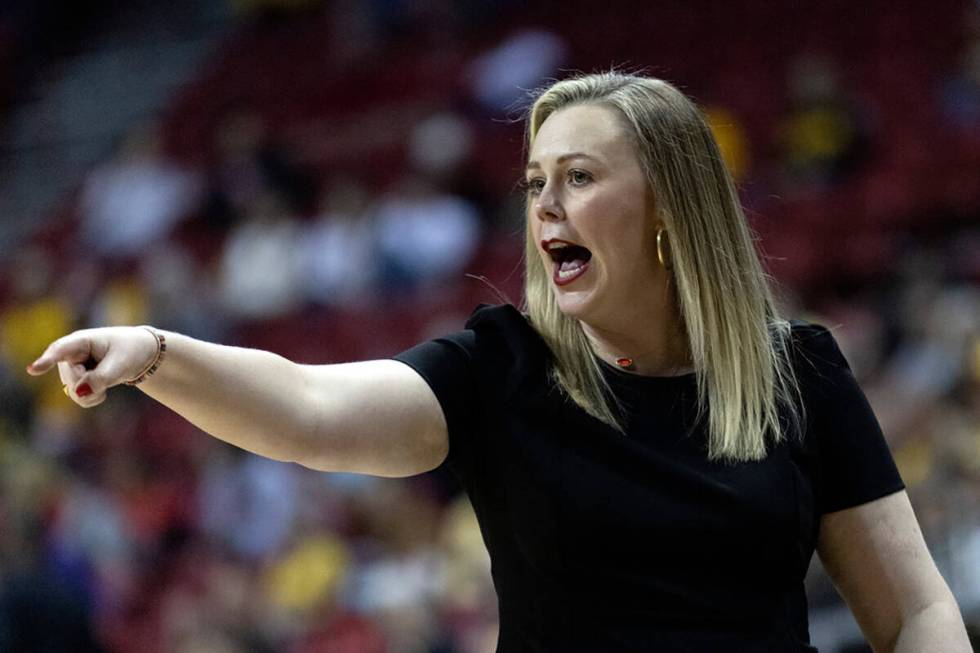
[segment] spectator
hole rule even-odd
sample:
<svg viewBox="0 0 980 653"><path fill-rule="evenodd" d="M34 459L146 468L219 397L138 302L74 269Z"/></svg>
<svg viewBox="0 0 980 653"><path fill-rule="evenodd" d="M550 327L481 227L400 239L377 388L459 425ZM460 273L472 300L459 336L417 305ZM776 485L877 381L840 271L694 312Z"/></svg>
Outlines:
<svg viewBox="0 0 980 653"><path fill-rule="evenodd" d="M237 556L250 561L264 561L279 553L292 533L297 517L296 482L292 468L284 464L252 456L242 456L236 451L226 451L221 455L213 455L205 468L201 486L199 513L199 528Z"/></svg>
<svg viewBox="0 0 980 653"><path fill-rule="evenodd" d="M270 132L263 117L257 112L247 109L232 109L224 115L215 129L213 137L214 160L209 167L203 219L212 227L222 231L239 221L268 194L277 196L285 209L292 213L306 214L313 209L314 185L307 171L295 161L292 151Z"/></svg>
<svg viewBox="0 0 980 653"><path fill-rule="evenodd" d="M463 267L473 255L480 237L480 220L476 209L463 199L444 193L419 177L406 177L396 189L380 202L377 212L377 227L384 286L390 291L409 290L447 280L453 275L462 274Z"/></svg>
<svg viewBox="0 0 980 653"><path fill-rule="evenodd" d="M104 256L112 258L134 257L142 253L149 244L168 235L179 220L187 216L196 205L200 196L200 180L196 174L185 169L166 157L156 124L136 130L129 135L113 159L91 173L84 186L81 200L82 236L85 243Z"/></svg>
<svg viewBox="0 0 980 653"><path fill-rule="evenodd" d="M299 253L303 294L308 300L321 305L337 305L363 303L367 300L377 272L374 266L375 232L369 207L370 198L366 189L354 179L341 178L328 185L322 196L319 217L304 229L305 233L301 236Z"/></svg>
<svg viewBox="0 0 980 653"><path fill-rule="evenodd" d="M556 73L567 55L568 47L562 38L553 32L539 29L526 29L513 34L475 60L471 65L472 93L483 108L494 115L518 109L527 91L541 85L546 79Z"/></svg>
<svg viewBox="0 0 980 653"><path fill-rule="evenodd" d="M782 154L782 162L792 184L799 189L819 189L841 181L857 169L866 154L867 136L853 102L840 86L836 69L829 59L813 56L804 56L795 61L791 70L789 84L791 108L778 127L777 136Z"/></svg>
<svg viewBox="0 0 980 653"><path fill-rule="evenodd" d="M218 283L221 302L234 318L241 320L269 318L285 314L297 307L300 296L298 242L300 231L298 222L275 195L266 192L255 202L244 222L234 228L225 242L220 264Z"/></svg>

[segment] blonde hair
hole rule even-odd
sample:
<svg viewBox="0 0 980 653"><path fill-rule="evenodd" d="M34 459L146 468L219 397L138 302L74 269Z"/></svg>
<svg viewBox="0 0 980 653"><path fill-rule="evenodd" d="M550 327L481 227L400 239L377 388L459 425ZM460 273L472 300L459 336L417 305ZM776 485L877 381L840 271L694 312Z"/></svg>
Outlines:
<svg viewBox="0 0 980 653"><path fill-rule="evenodd" d="M759 260L735 187L706 121L694 103L672 85L659 79L610 72L580 76L556 82L538 94L526 117L526 145L528 153L542 124L552 113L576 104L595 104L613 108L624 118L655 200L657 215L652 219L662 221L669 237L670 273L697 380L698 420L708 417L708 458L732 462L763 459L769 442L776 444L786 437L784 429L800 428L802 407L790 357L790 324L778 316L771 288ZM617 401L605 380L591 344L578 321L560 312L547 271L537 251L528 220L525 254L526 272L524 310L553 353L552 377L574 402L598 419L622 431ZM780 424L781 409L785 409L786 424Z"/></svg>

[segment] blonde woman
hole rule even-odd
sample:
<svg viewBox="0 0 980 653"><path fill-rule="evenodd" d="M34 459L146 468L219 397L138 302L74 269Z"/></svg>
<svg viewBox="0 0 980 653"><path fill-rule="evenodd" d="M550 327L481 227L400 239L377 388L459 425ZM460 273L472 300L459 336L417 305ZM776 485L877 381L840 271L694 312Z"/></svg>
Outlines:
<svg viewBox="0 0 980 653"><path fill-rule="evenodd" d="M57 365L69 397L85 408L102 402L108 388L129 381L213 435L258 454L323 470L405 477L448 464L473 502L491 558L500 611L499 652L738 651L810 651L803 577L816 549L876 652L969 652L964 625L952 595L931 560L881 431L832 336L822 326L788 322L777 314L730 179L698 108L674 87L660 80L612 73L562 80L540 94L528 115L526 305L480 308L460 333L418 345L390 360L319 366L297 365L267 352L219 346L145 327L82 330L55 341L28 370L38 375Z"/></svg>

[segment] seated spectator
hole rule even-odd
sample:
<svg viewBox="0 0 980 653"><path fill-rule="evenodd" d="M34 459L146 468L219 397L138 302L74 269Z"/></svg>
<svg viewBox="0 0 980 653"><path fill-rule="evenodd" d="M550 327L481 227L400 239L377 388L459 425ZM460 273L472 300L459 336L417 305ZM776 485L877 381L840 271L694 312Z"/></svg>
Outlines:
<svg viewBox="0 0 980 653"><path fill-rule="evenodd" d="M292 466L252 456L241 455L239 451L227 449L215 453L205 464L200 485L197 526L226 549L245 560L263 561L278 553L287 542L297 521L296 472Z"/></svg>
<svg viewBox="0 0 980 653"><path fill-rule="evenodd" d="M114 158L90 174L82 191L80 210L82 236L85 242L104 256L117 258L139 256L150 243L168 235L175 224L195 207L200 195L200 181L197 175L168 159L164 153L156 125L134 131L129 135Z"/></svg>
<svg viewBox="0 0 980 653"><path fill-rule="evenodd" d="M474 138L473 128L463 116L447 111L433 114L422 120L412 129L409 145L410 157L413 166L431 178L448 179L459 173L468 160L472 151Z"/></svg>
<svg viewBox="0 0 980 653"><path fill-rule="evenodd" d="M201 279L207 279L202 268L190 253L177 243L171 241L156 246L140 260L139 269L140 281L145 290L149 313L148 322L183 332L198 334L199 337L217 339L223 334L228 326L220 312L212 310L215 304L214 289L208 284L202 284Z"/></svg>
<svg viewBox="0 0 980 653"><path fill-rule="evenodd" d="M65 328L73 325L75 318L70 306L65 299L56 295L52 289L53 262L47 252L38 248L26 248L10 260L11 289L12 295L10 303L0 313L0 362L8 363L12 368L19 369L28 363L38 345Z"/></svg>
<svg viewBox="0 0 980 653"><path fill-rule="evenodd" d="M240 221L265 194L276 194L289 211L304 215L313 208L315 186L308 172L296 162L292 151L270 132L263 117L251 109L232 109L222 116L214 132L212 160L208 167L206 196L204 204L204 220L211 226L223 230Z"/></svg>
<svg viewBox="0 0 980 653"><path fill-rule="evenodd" d="M353 179L342 178L329 185L324 191L318 218L306 228L300 240L299 255L304 298L317 304L330 305L349 304L364 300L369 291L376 272L372 265L375 235L368 211L369 196L367 190Z"/></svg>
<svg viewBox="0 0 980 653"><path fill-rule="evenodd" d="M377 225L383 282L387 289L394 291L415 288L424 284L433 284L462 273L463 267L471 258L480 239L480 219L476 209L463 199L442 192L423 179L409 176L382 202L377 211Z"/></svg>
<svg viewBox="0 0 980 653"><path fill-rule="evenodd" d="M785 169L793 186L818 189L841 181L858 168L866 152L866 136L853 102L840 87L836 71L830 61L819 57L803 56L792 66L789 84L791 108L778 127L777 137Z"/></svg>
<svg viewBox="0 0 980 653"><path fill-rule="evenodd" d="M564 40L554 32L537 29L528 29L514 33L494 48L477 58L471 65L472 93L481 106L492 114L514 110L524 98L527 89L535 88L557 72L567 55L568 47Z"/></svg>
<svg viewBox="0 0 980 653"><path fill-rule="evenodd" d="M299 289L298 260L296 253L299 231L297 220L286 211L281 201L273 194L266 194L254 206L245 221L234 228L226 241L220 264L218 283L221 303L233 316L244 320L268 318L284 314L296 307L300 296Z"/></svg>

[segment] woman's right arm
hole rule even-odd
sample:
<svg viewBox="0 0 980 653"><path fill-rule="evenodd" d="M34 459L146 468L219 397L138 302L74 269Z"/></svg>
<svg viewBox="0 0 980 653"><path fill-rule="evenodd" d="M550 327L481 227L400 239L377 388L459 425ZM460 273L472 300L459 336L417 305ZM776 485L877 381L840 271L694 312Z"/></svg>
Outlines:
<svg viewBox="0 0 980 653"><path fill-rule="evenodd" d="M448 453L447 427L439 402L426 382L411 368L392 359L331 365L299 365L270 352L211 344L172 332L164 332L167 344L165 361L138 388L212 435L254 453L277 460L296 462L317 470L357 472L382 476L409 476L438 467ZM104 401L107 390L137 376L156 354L156 339L149 330L139 327L111 327L78 331L54 341L27 371L38 376L57 366L71 398L82 407L93 407Z"/></svg>

